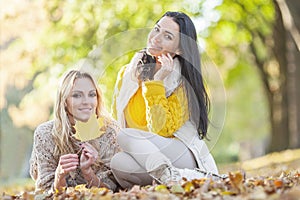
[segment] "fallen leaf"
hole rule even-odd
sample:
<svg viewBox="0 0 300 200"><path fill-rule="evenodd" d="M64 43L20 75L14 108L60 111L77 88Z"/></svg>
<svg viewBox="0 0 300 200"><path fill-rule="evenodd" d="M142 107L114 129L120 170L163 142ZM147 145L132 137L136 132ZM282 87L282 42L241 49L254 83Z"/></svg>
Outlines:
<svg viewBox="0 0 300 200"><path fill-rule="evenodd" d="M239 172L230 172L229 174L229 178L231 183L233 187L234 188L238 190L239 192L243 192L244 191L243 180L244 180L243 175L242 173L238 171Z"/></svg>
<svg viewBox="0 0 300 200"><path fill-rule="evenodd" d="M195 188L192 182L187 182L183 185L185 192L189 193L193 190L195 189Z"/></svg>
<svg viewBox="0 0 300 200"><path fill-rule="evenodd" d="M274 180L274 185L278 188L284 187L283 186L283 181L281 180Z"/></svg>
<svg viewBox="0 0 300 200"><path fill-rule="evenodd" d="M184 194L185 192L185 191L181 185L175 184L177 185L173 185L170 190L172 193L179 194Z"/></svg>
<svg viewBox="0 0 300 200"><path fill-rule="evenodd" d="M157 185L154 190L158 192L164 192L162 193L168 192L168 189L166 185Z"/></svg>

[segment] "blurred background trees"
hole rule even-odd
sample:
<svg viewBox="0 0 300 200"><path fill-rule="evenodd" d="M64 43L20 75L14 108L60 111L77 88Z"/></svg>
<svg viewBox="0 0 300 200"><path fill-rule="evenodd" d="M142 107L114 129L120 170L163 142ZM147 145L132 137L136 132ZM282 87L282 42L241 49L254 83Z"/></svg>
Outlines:
<svg viewBox="0 0 300 200"><path fill-rule="evenodd" d="M227 99L222 96L215 101L226 105L226 115L223 127L218 127L222 133L212 151L218 163L242 160L261 155L267 152L278 151L290 148L300 148L300 117L299 60L300 3L296 0L267 0L245 1L220 0L210 1L201 0L197 1L188 0L178 3L169 0L163 1L123 0L107 1L87 0L45 1L13 0L5 3L1 0L0 65L1 86L0 91L0 148L0 178L5 180L27 174L29 157L31 150L33 131L38 124L52 118L52 111L58 83L62 74L73 66L89 68L97 76L105 97L106 106L109 111L114 82L119 68L128 62L135 51L144 47L148 31L164 12L171 10L184 11L192 17L198 31L200 44L208 56L208 62L216 67L223 81Z"/></svg>

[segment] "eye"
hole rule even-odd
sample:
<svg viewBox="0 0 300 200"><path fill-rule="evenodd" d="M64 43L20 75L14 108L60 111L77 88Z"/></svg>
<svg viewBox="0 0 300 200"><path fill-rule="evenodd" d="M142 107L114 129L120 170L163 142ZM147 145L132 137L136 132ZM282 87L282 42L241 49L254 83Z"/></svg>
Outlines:
<svg viewBox="0 0 300 200"><path fill-rule="evenodd" d="M91 92L89 95L89 97L96 97L97 96L96 92Z"/></svg>
<svg viewBox="0 0 300 200"><path fill-rule="evenodd" d="M72 97L75 98L80 98L81 96L81 94L79 93L76 93L72 94Z"/></svg>
<svg viewBox="0 0 300 200"><path fill-rule="evenodd" d="M165 34L165 38L169 39L167 40L172 40L173 38L173 37L167 34L166 36Z"/></svg>
<svg viewBox="0 0 300 200"><path fill-rule="evenodd" d="M159 32L159 28L156 26L155 25L154 30L155 32Z"/></svg>

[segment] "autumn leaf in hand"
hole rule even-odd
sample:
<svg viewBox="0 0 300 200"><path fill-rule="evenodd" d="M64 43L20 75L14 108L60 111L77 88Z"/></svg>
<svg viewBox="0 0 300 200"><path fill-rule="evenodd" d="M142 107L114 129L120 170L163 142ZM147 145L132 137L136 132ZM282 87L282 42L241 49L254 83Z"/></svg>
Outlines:
<svg viewBox="0 0 300 200"><path fill-rule="evenodd" d="M104 131L100 129L104 126L103 118L101 118L97 119L96 115L92 115L88 121L86 122L77 121L75 125L76 132L77 133L73 136L77 139L83 142L86 141L92 140L101 136L104 132Z"/></svg>

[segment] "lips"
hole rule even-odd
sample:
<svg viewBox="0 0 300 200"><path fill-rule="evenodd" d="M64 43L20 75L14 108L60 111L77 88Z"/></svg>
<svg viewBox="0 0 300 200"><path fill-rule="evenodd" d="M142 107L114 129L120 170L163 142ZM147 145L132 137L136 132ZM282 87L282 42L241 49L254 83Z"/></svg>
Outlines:
<svg viewBox="0 0 300 200"><path fill-rule="evenodd" d="M148 49L158 50L162 50L162 47L161 47L156 43L152 41L149 41L148 45Z"/></svg>
<svg viewBox="0 0 300 200"><path fill-rule="evenodd" d="M153 46L149 46L148 49L157 50L158 51L163 49L161 47Z"/></svg>
<svg viewBox="0 0 300 200"><path fill-rule="evenodd" d="M85 112L89 112L92 111L92 108L80 108L77 110Z"/></svg>
<svg viewBox="0 0 300 200"><path fill-rule="evenodd" d="M148 55L149 54L153 56L160 54L162 50L162 48L156 46L152 46L150 44L147 48Z"/></svg>
<svg viewBox="0 0 300 200"><path fill-rule="evenodd" d="M162 50L162 48L156 45L154 45L150 43L148 47L148 49L156 50L157 51Z"/></svg>

